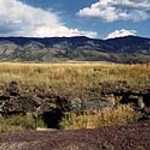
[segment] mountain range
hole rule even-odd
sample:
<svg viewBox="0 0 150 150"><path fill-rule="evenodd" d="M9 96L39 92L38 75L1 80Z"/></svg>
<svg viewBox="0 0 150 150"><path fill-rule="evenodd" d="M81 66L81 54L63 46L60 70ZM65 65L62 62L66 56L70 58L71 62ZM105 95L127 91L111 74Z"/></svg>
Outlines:
<svg viewBox="0 0 150 150"><path fill-rule="evenodd" d="M69 60L92 61L106 61L120 63L146 63L150 62L150 39L141 37L134 36L130 36L119 38L105 40L97 39L92 39L87 37L81 36L76 37L58 37L44 38L22 37L0 37L0 61L24 61L45 62L62 61Z"/></svg>

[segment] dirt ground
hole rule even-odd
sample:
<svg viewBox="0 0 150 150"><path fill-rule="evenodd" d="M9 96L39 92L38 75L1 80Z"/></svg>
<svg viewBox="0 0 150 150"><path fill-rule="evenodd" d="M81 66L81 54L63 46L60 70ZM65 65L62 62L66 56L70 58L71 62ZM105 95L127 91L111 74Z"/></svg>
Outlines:
<svg viewBox="0 0 150 150"><path fill-rule="evenodd" d="M85 129L73 131L45 131L37 132L29 131L18 133L1 134L0 137L0 150L149 150L150 148L150 121L140 121L142 122L131 124L126 126L114 127L106 127L98 129L90 130L85 130Z"/></svg>

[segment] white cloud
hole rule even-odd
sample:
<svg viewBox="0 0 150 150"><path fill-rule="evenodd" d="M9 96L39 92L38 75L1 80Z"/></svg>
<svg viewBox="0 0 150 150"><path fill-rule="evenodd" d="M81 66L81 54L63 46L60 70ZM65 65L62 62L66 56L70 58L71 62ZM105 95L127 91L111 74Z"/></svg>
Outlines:
<svg viewBox="0 0 150 150"><path fill-rule="evenodd" d="M23 3L17 0L0 0L0 36L32 36L45 37L50 36L48 37L57 36L81 36L96 37L97 33L96 32L86 31L81 31L78 29L70 28L68 27L62 22L57 14L51 11L47 11L40 8L36 8Z"/></svg>
<svg viewBox="0 0 150 150"><path fill-rule="evenodd" d="M117 30L111 33L109 33L105 39L111 39L121 37L131 36L135 36L137 32L135 30L131 30L122 29L118 30Z"/></svg>
<svg viewBox="0 0 150 150"><path fill-rule="evenodd" d="M137 21L144 20L148 18L149 18L150 14L150 0L98 0L98 2L92 4L91 6L83 8L84 9L79 10L78 15L82 17L93 17L100 18L108 22L111 22L119 20L128 20Z"/></svg>

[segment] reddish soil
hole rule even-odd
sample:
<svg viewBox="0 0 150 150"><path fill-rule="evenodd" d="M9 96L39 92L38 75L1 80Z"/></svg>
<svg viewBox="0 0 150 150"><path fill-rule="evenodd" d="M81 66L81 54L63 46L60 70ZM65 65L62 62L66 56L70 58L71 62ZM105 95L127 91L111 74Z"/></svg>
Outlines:
<svg viewBox="0 0 150 150"><path fill-rule="evenodd" d="M40 132L31 132L17 133L1 134L0 137L0 150L149 150L150 148L150 121L140 121L142 122L131 124L126 126L114 127L108 127L97 129L92 130L88 130L64 131L54 131L50 132L46 131Z"/></svg>

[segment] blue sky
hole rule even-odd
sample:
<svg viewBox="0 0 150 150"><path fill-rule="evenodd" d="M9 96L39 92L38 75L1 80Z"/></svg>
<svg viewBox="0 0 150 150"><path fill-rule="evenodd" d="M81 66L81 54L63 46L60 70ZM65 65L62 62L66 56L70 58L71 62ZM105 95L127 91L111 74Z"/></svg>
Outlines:
<svg viewBox="0 0 150 150"><path fill-rule="evenodd" d="M92 37L97 38L104 38L108 37L111 38L119 36L134 35L142 36L146 37L150 37L150 0L87 0L26 0L0 0L0 35L3 36L66 36L76 36L80 35Z"/></svg>

